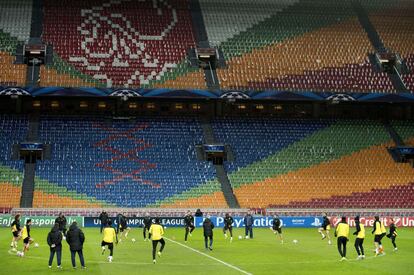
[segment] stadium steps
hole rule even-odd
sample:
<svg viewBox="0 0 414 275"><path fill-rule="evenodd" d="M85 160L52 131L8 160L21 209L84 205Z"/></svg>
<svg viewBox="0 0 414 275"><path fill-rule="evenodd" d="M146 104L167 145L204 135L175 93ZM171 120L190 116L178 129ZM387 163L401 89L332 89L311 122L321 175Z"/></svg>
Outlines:
<svg viewBox="0 0 414 275"><path fill-rule="evenodd" d="M221 188L227 203L230 208L240 208L240 206L235 195L234 196L233 190L231 186L231 184L226 173L223 165L215 165L216 173L218 181L221 183Z"/></svg>
<svg viewBox="0 0 414 275"><path fill-rule="evenodd" d="M190 0L190 10L194 36L195 36L196 44L201 47L210 47L206 29L203 18L201 9L200 4L198 0ZM209 67L211 68L204 69L204 73L206 84L209 89L220 89L218 77L215 68Z"/></svg>
<svg viewBox="0 0 414 275"><path fill-rule="evenodd" d="M359 21L361 25L364 29L370 41L376 52L382 53L388 51L375 27L370 20L369 16L367 12L361 4L357 1L353 1L353 5L356 13L357 13ZM399 74L396 72L394 73L388 73L389 78L397 92L409 92L405 84Z"/></svg>
<svg viewBox="0 0 414 275"><path fill-rule="evenodd" d="M357 1L353 1L353 6L358 18L361 25L364 29L372 45L377 52L386 52L386 49L384 44L374 26L371 22L368 16L368 14L362 5Z"/></svg>
<svg viewBox="0 0 414 275"><path fill-rule="evenodd" d="M214 165L216 173L217 179L220 183L223 194L227 203L230 208L240 208L240 207L234 194L232 189L231 184L225 171L223 163L220 165ZM203 119L201 122L201 126L203 131L204 141L209 144L213 144L216 143L214 132L212 126L208 120L209 119Z"/></svg>
<svg viewBox="0 0 414 275"><path fill-rule="evenodd" d="M20 204L20 207L25 208L30 208L33 206L34 188L34 183L36 164L34 163L25 163L24 173L24 177L22 187L22 192Z"/></svg>
<svg viewBox="0 0 414 275"><path fill-rule="evenodd" d="M383 124L385 128L396 145L397 146L404 146L405 144L403 140L399 135L392 125L388 122L390 121L384 121Z"/></svg>
<svg viewBox="0 0 414 275"><path fill-rule="evenodd" d="M30 33L30 37L33 38L40 38L43 32L43 0L35 0L33 1L32 12L32 17Z"/></svg>

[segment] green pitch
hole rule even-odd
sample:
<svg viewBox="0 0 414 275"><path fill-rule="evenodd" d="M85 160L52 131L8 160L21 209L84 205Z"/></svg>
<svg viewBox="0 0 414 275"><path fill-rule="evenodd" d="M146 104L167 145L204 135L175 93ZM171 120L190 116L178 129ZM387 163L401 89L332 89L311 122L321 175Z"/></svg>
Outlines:
<svg viewBox="0 0 414 275"><path fill-rule="evenodd" d="M0 260L1 274L44 274L63 273L118 274L226 274L342 274L414 274L414 270L412 265L414 257L414 229L399 229L399 236L396 241L399 247L398 252L393 252L391 242L387 237L383 239L386 256L373 257L373 238L369 233L364 243L367 259L360 261L356 261L356 254L353 244L354 236L347 245L349 262L339 262L340 258L336 246L336 238L333 245L328 245L326 241L322 241L316 229L284 229L285 242L283 246L269 229L254 229L255 239L239 240L238 236L243 234L243 229L235 229L233 242L224 239L221 229L215 229L214 251L205 251L201 230L197 228L187 243L183 243L184 230L180 228L167 228L166 233L166 246L162 257L157 259L157 264L152 264L151 243L142 241L142 229L133 229L127 239L116 246L114 252L114 259L112 263L106 262L108 251L102 256L100 246L101 236L98 229L83 229L86 237L84 252L87 270L79 270L80 262L77 258L78 270L72 270L69 250L66 242L63 247L62 264L64 270L57 270L56 265L56 258L50 271L48 267L49 249L45 241L49 229L32 228L32 237L40 244L38 248L32 247L23 259L8 251L11 239L10 229L2 228L0 234L1 255ZM135 243L131 242L132 237L136 239ZM298 240L297 244L292 243L294 239ZM21 240L18 249L22 248Z"/></svg>

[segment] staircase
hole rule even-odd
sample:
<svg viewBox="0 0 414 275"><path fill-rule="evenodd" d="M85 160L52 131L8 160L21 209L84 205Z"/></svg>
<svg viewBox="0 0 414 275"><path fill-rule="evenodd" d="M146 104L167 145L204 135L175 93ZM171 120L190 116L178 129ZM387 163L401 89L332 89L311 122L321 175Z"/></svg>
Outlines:
<svg viewBox="0 0 414 275"><path fill-rule="evenodd" d="M192 17L193 33L194 33L197 46L200 47L209 48L210 46L208 39L208 36L206 30L200 5L198 0L190 0L191 19ZM210 65L208 68L204 69L204 73L206 81L207 87L213 90L220 89L219 81L217 76L216 69Z"/></svg>
<svg viewBox="0 0 414 275"><path fill-rule="evenodd" d="M30 34L29 44L42 44L41 37L43 30L43 0L34 0L32 8L32 20ZM28 86L37 87L40 79L40 64L32 63L28 65L26 78L26 82Z"/></svg>
<svg viewBox="0 0 414 275"><path fill-rule="evenodd" d="M31 208L33 205L34 185L35 173L36 163L25 163L24 168L24 177L22 186L22 190L20 202L20 207L25 208Z"/></svg>
<svg viewBox="0 0 414 275"><path fill-rule="evenodd" d="M405 146L405 144L401 137L399 135L395 130L391 124L387 121L384 121L383 124L385 128L396 145L397 146Z"/></svg>
<svg viewBox="0 0 414 275"><path fill-rule="evenodd" d="M22 187L22 192L20 202L20 207L25 208L31 208L33 205L33 198L34 194L35 180L36 160L32 158L29 158L25 160L23 180ZM39 123L39 116L35 115L32 115L29 120L29 126L26 141L33 142L38 141Z"/></svg>
<svg viewBox="0 0 414 275"><path fill-rule="evenodd" d="M371 22L368 14L364 8L359 1L353 1L353 7L358 17L359 22L365 31L370 41L376 52L383 53L387 52L387 49L382 40L380 36ZM409 92L406 86L401 77L395 68L393 73L388 73L388 76L395 89L398 93L402 93Z"/></svg>
<svg viewBox="0 0 414 275"><path fill-rule="evenodd" d="M234 194L232 189L231 184L226 173L223 165L215 165L217 180L221 183L221 187L222 191L227 203L230 208L240 208L240 206Z"/></svg>
<svg viewBox="0 0 414 275"><path fill-rule="evenodd" d="M232 187L225 170L223 164L219 165L214 165L216 172L217 178L221 185L221 189L228 205L231 208L241 208L233 192ZM201 125L203 132L204 139L207 144L212 144L216 143L214 135L214 132L208 119L204 118L201 122Z"/></svg>

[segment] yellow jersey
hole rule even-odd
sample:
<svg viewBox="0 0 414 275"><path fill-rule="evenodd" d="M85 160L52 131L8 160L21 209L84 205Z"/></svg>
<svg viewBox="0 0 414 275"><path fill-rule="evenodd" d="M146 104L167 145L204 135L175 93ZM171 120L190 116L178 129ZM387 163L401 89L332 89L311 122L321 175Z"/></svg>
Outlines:
<svg viewBox="0 0 414 275"><path fill-rule="evenodd" d="M29 238L29 233L27 227L28 226L24 226L22 232L22 238L23 240L27 238L28 236Z"/></svg>
<svg viewBox="0 0 414 275"><path fill-rule="evenodd" d="M103 241L107 243L114 243L116 239L116 232L114 228L110 227L105 227L103 231Z"/></svg>
<svg viewBox="0 0 414 275"><path fill-rule="evenodd" d="M386 233L386 227L385 229L384 223L381 222L381 233Z"/></svg>
<svg viewBox="0 0 414 275"><path fill-rule="evenodd" d="M361 238L361 239L365 238L365 228L363 224L360 224L360 230L357 235L357 238Z"/></svg>
<svg viewBox="0 0 414 275"><path fill-rule="evenodd" d="M162 226L158 224L152 224L149 230L149 232L151 235L152 240L160 240L164 234L164 230Z"/></svg>
<svg viewBox="0 0 414 275"><path fill-rule="evenodd" d="M376 235L380 235L386 232L385 228L382 222L378 221L375 221L374 226L375 224L375 229L374 234Z"/></svg>
<svg viewBox="0 0 414 275"><path fill-rule="evenodd" d="M349 225L346 223L339 223L336 228L336 233L337 237L344 237L349 238Z"/></svg>

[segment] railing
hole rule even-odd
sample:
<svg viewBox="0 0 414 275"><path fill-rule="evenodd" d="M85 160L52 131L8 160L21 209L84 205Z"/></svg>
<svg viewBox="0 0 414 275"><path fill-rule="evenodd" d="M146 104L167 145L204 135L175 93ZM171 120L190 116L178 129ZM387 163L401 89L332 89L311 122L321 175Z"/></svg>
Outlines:
<svg viewBox="0 0 414 275"><path fill-rule="evenodd" d="M406 209L380 209L348 208L337 209L327 208L311 208L307 209L283 208L275 209L277 208L271 208L266 210L267 215L293 216L319 216L323 213L327 213L329 217L330 216L353 216L357 215L366 216L373 216L377 215L384 216L414 216L414 209L410 208Z"/></svg>
<svg viewBox="0 0 414 275"><path fill-rule="evenodd" d="M191 208L174 209L154 208L81 208L13 208L10 212L13 216L17 213L28 216L57 216L60 212L67 216L73 216L96 217L104 210L111 216L121 213L129 217L141 217L147 215L153 216L174 217L183 216L189 211L194 214L197 209ZM336 209L328 208L311 208L307 209L299 208L282 208L280 209L272 208L270 209L254 209L253 212L257 215L266 215L271 216L275 215L284 216L321 216L322 213L327 213L330 217L339 216L352 216L359 215L368 217L377 215L384 216L396 216L403 217L414 216L414 209L365 209L357 208L353 209L349 208ZM234 216L244 216L249 209L201 209L204 215L219 216L223 216L227 213Z"/></svg>
<svg viewBox="0 0 414 275"><path fill-rule="evenodd" d="M114 216L120 212L129 217L142 217L148 214L151 216L156 216L171 217L184 216L189 211L194 214L197 209L191 208L175 209L153 208L95 208L86 209L82 208L14 208L10 211L12 215L19 214L30 216L57 216L60 212L67 216L73 216L96 217L104 210L111 216ZM227 213L237 216L238 215L244 215L248 209L202 209L203 215L223 216Z"/></svg>

